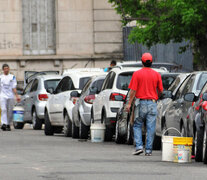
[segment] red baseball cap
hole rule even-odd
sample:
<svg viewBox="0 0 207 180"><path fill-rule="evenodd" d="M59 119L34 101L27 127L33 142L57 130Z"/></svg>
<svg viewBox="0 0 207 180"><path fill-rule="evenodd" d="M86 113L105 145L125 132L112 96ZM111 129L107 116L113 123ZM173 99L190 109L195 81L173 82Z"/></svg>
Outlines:
<svg viewBox="0 0 207 180"><path fill-rule="evenodd" d="M145 62L149 60L151 63L153 60L153 58L151 54L149 53L144 53L142 56L141 60L143 61L141 62L147 63Z"/></svg>

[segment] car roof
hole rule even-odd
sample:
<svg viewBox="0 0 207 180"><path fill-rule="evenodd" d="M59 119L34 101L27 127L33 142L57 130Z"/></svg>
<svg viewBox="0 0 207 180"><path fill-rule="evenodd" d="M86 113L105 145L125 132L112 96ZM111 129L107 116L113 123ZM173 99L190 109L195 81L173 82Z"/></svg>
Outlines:
<svg viewBox="0 0 207 180"><path fill-rule="evenodd" d="M138 68L140 67L135 68L125 67L127 68L122 68L120 69L119 67L115 67L114 69L113 67L111 71L118 73L127 72L134 72L139 70L143 68L142 67ZM151 68L154 70L160 73L167 73L168 71L163 69Z"/></svg>
<svg viewBox="0 0 207 180"><path fill-rule="evenodd" d="M78 68L74 69L70 69L64 70L62 74L65 75L73 73L86 72L90 73L91 72L103 72L105 71L101 68Z"/></svg>
<svg viewBox="0 0 207 180"><path fill-rule="evenodd" d="M73 73L75 72L71 73L68 73L63 76L63 77L67 77L67 76L71 78L74 84L75 88L78 88L79 86L79 84L80 78L89 77L91 77L101 75L105 75L108 73L101 71L103 72L83 72Z"/></svg>
<svg viewBox="0 0 207 180"><path fill-rule="evenodd" d="M38 79L48 80L53 79L62 79L62 76L60 75L41 75L36 77Z"/></svg>

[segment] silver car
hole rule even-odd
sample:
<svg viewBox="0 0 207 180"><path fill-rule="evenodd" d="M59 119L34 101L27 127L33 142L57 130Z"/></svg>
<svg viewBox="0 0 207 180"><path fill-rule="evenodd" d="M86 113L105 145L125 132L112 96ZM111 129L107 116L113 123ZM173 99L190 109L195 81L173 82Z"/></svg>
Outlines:
<svg viewBox="0 0 207 180"><path fill-rule="evenodd" d="M78 101L74 107L72 112L73 116L73 120L77 127L79 127L79 138L82 139L86 139L88 138L88 134L91 123L91 108L94 100L96 96L101 90L102 85L106 76L107 75L103 75L99 76L95 76L90 79L86 84L83 89L78 100Z"/></svg>
<svg viewBox="0 0 207 180"><path fill-rule="evenodd" d="M53 91L57 86L61 78L61 76L57 75L43 75L35 78L30 81L27 85L24 90L21 98L21 102L17 105L21 105L24 109L24 122L13 122L13 124L15 129L21 129L23 128L25 123L30 123L33 125L33 129L37 130L42 128L42 124L44 123L44 111L46 103L47 100L50 94L49 92Z"/></svg>

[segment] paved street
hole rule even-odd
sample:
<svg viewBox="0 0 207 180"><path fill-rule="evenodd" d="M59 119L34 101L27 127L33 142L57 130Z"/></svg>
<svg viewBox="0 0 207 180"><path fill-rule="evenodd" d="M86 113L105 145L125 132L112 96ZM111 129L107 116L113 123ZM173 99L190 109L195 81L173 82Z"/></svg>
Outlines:
<svg viewBox="0 0 207 180"><path fill-rule="evenodd" d="M207 175L207 167L201 163L184 164L180 164L161 162L161 152L159 151L154 152L152 157L138 156L132 156L133 146L123 145L117 145L113 143L94 144L90 142L81 141L63 137L63 135L56 135L52 137L46 137L43 131L35 131L30 128L22 130L13 130L10 132L0 132L0 142L1 146L0 151L0 180L65 180L90 179L105 180L109 179L113 180L140 179L169 179L206 179Z"/></svg>

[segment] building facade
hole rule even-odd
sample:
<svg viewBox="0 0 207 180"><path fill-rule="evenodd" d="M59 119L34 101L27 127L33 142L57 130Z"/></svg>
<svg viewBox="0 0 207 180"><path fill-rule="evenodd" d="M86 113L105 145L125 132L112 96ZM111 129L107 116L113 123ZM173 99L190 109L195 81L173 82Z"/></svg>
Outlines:
<svg viewBox="0 0 207 180"><path fill-rule="evenodd" d="M11 71L16 75L18 80L22 81L24 77L24 71L31 71L58 70L61 72L65 69L71 68L90 67L106 67L112 59L121 60L123 57L123 41L121 17L120 17L108 2L108 0L0 0L0 65L7 63L11 66Z"/></svg>

